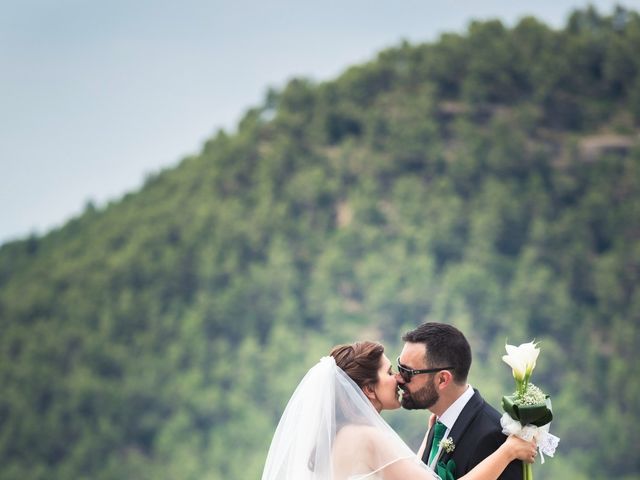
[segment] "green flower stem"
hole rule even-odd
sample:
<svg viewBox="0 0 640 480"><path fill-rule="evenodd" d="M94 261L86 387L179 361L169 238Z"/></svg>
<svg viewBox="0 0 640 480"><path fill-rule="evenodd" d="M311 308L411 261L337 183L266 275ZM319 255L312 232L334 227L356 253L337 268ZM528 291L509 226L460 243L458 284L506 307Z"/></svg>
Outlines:
<svg viewBox="0 0 640 480"><path fill-rule="evenodd" d="M533 480L533 468L532 464L524 463L523 461L523 480Z"/></svg>

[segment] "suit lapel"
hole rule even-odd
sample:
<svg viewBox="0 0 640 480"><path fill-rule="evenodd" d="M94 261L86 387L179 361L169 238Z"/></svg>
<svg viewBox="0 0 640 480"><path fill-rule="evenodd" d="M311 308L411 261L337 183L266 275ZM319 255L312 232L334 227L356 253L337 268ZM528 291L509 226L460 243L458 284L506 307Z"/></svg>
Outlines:
<svg viewBox="0 0 640 480"><path fill-rule="evenodd" d="M454 445L457 445L459 440L464 434L470 425L483 407L484 401L479 392L474 389L474 394L467 403L461 412L448 435L452 440ZM455 449L454 452L448 453L443 450L438 460L442 460L446 463L456 453ZM430 431L431 439L433 436Z"/></svg>
<svg viewBox="0 0 640 480"><path fill-rule="evenodd" d="M429 455L431 450L431 446L433 441L434 433L434 427L430 428L428 433L425 448L422 459L423 463L427 464L428 466Z"/></svg>

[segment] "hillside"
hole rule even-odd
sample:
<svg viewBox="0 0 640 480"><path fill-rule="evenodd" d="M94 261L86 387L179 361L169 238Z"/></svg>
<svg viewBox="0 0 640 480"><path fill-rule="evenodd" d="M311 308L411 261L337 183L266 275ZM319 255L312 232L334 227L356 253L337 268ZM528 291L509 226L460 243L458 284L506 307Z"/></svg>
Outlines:
<svg viewBox="0 0 640 480"><path fill-rule="evenodd" d="M557 457L536 472L537 478L640 478L640 353L640 55L640 15L620 8L605 16L591 9L574 12L561 31L528 17L509 29L497 21L472 23L464 34L447 34L431 44L397 46L325 83L297 78L246 114L235 133L217 132L196 155L150 178L141 189L100 209L90 208L57 231L0 246L0 479L258 479L276 422L301 375L336 343L362 338L383 340L394 359L400 347L399 334L426 319L453 323L468 334L475 354L471 380L495 406L512 385L509 368L500 361L506 339L515 344L537 338L543 347L534 380L552 395L556 417L552 431L563 439ZM397 411L387 418L416 447L426 419Z"/></svg>

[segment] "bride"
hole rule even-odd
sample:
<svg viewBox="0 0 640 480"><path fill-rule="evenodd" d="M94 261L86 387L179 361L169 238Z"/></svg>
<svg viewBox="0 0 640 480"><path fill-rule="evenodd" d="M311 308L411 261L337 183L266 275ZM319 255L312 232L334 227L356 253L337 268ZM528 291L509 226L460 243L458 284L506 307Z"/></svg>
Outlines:
<svg viewBox="0 0 640 480"><path fill-rule="evenodd" d="M374 342L357 342L350 345L337 346L305 375L292 396L280 420L271 444L261 480L405 480L432 480L440 478L419 459L378 413L382 410L396 409L400 406L398 384L382 345ZM501 447L461 478L465 480L481 480L496 479L511 461L518 459L531 463L536 455L535 444L510 436Z"/></svg>

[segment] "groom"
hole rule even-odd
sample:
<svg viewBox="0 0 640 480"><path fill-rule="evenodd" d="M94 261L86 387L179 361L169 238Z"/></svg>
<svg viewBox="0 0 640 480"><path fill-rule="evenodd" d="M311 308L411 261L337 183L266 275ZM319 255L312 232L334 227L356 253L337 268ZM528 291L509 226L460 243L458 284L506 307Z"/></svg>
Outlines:
<svg viewBox="0 0 640 480"><path fill-rule="evenodd" d="M506 439L500 424L500 414L482 399L479 392L466 383L471 361L471 349L462 332L450 325L440 323L428 322L405 334L402 338L405 344L398 360L398 382L403 391L402 406L407 409L428 409L436 415L438 421L430 430L425 443L422 459L444 478L442 469L446 469L456 478L463 476L500 446ZM507 467L499 478L522 480L522 462L514 461Z"/></svg>

